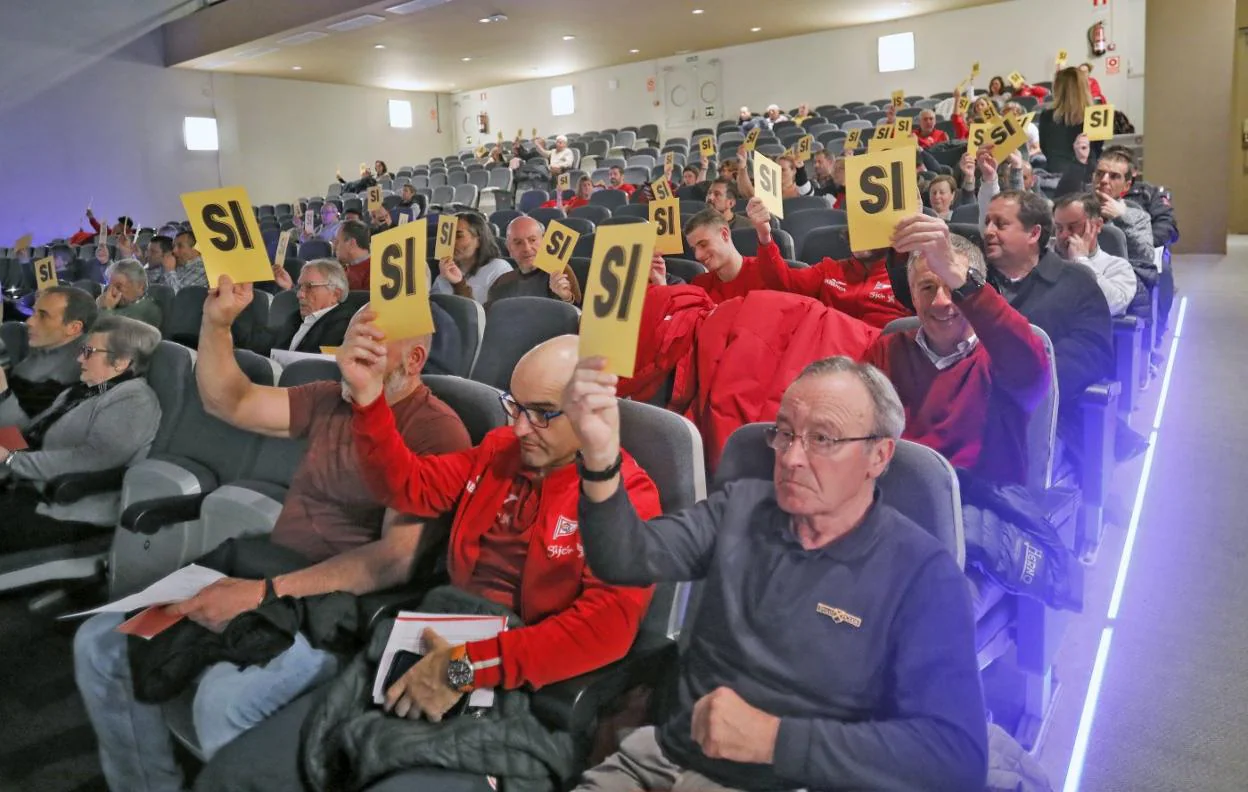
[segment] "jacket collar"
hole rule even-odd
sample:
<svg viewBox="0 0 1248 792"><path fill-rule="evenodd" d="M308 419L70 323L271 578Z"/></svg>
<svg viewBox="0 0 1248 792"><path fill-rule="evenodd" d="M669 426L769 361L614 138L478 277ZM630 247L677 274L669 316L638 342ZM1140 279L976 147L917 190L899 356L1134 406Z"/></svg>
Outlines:
<svg viewBox="0 0 1248 792"><path fill-rule="evenodd" d="M1026 281L1034 275L1050 284L1055 284L1059 279L1065 264L1060 257L1051 251L1045 251L1034 268L1018 282L1021 283ZM990 272L995 285L1006 281L1005 276L994 267L990 267Z"/></svg>

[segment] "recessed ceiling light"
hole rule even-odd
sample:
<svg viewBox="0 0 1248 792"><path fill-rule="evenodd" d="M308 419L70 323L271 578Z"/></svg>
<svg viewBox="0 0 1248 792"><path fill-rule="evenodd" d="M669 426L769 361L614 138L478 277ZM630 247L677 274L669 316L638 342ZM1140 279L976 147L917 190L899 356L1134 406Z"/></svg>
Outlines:
<svg viewBox="0 0 1248 792"><path fill-rule="evenodd" d="M384 50L387 46L383 44L375 44L373 49Z"/></svg>
<svg viewBox="0 0 1248 792"><path fill-rule="evenodd" d="M562 35L562 40L566 41L570 41L575 39L575 36L571 35L564 35L563 37Z"/></svg>
<svg viewBox="0 0 1248 792"><path fill-rule="evenodd" d="M761 32L762 28L760 27L753 27L752 29L751 27L751 32Z"/></svg>
<svg viewBox="0 0 1248 792"><path fill-rule="evenodd" d="M698 15L702 14L705 12L701 9L694 9L692 12L693 14Z"/></svg>
<svg viewBox="0 0 1248 792"><path fill-rule="evenodd" d="M478 19L479 23L485 24L489 24L492 20L488 17Z"/></svg>
<svg viewBox="0 0 1248 792"><path fill-rule="evenodd" d="M297 71L302 70L302 67L300 66L292 66L291 69Z"/></svg>
<svg viewBox="0 0 1248 792"><path fill-rule="evenodd" d="M629 50L630 54L637 54L641 51L638 49L631 49Z"/></svg>
<svg viewBox="0 0 1248 792"><path fill-rule="evenodd" d="M473 59L470 57L463 57L462 56L461 61L465 62L469 62Z"/></svg>

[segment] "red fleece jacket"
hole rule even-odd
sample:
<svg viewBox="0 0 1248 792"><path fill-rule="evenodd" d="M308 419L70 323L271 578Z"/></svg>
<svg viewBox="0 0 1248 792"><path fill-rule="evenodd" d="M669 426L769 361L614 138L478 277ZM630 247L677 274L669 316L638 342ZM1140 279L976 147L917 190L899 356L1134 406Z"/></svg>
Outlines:
<svg viewBox="0 0 1248 792"><path fill-rule="evenodd" d="M789 268L774 241L767 244L759 244L757 257L743 257L743 264L741 269L732 281L724 281L712 273L704 273L694 277L690 284L704 289L715 303L721 303L727 300L745 296L753 291L765 289L783 289L783 282L774 277L779 268Z"/></svg>
<svg viewBox="0 0 1248 792"><path fill-rule="evenodd" d="M894 319L908 316L909 312L894 296L884 257L865 263L856 259L838 260L827 258L807 268L794 269L781 259L777 265L775 257L760 260L764 268L771 268L760 275L765 281L778 283L776 289L815 298L829 306L880 329Z"/></svg>
<svg viewBox="0 0 1248 792"><path fill-rule="evenodd" d="M520 615L527 626L502 633L497 639L468 643L468 658L475 663L501 657L501 664L477 672L478 687L537 688L589 672L621 658L631 646L651 597L652 589L607 585L593 575L586 563L577 523L580 482L575 466L570 463L549 473L541 484L538 512L520 582ZM452 584L463 588L470 580L480 552L481 537L493 524L521 464L519 442L510 426L491 431L477 447L458 453L418 457L408 449L396 429L392 409L380 398L370 405L355 408L353 431L361 474L373 495L388 506L404 513L431 518L454 509L448 564ZM627 453L622 466L623 484L639 516L647 520L661 513L658 493L652 481Z"/></svg>

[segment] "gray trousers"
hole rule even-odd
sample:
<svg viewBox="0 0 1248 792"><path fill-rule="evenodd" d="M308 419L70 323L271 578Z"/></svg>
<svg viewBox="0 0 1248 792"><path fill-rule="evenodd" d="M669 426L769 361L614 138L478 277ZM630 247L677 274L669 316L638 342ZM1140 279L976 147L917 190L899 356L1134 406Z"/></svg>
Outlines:
<svg viewBox="0 0 1248 792"><path fill-rule="evenodd" d="M695 772L683 769L668 760L663 754L657 742L656 731L652 725L635 730L621 743L618 751L608 757L599 765L586 772L575 792L635 792L639 789L652 792L739 792L718 784Z"/></svg>

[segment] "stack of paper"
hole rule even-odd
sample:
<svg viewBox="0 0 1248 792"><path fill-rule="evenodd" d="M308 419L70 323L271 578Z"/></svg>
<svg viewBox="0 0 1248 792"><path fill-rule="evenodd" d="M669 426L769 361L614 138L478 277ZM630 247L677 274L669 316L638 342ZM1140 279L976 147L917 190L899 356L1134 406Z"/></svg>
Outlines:
<svg viewBox="0 0 1248 792"><path fill-rule="evenodd" d="M421 655L429 653L421 634L426 628L430 628L452 645L493 638L506 629L506 619L501 616L477 615L455 615L409 612L399 612L382 657L374 683L373 696L374 703L378 705L384 704L385 698L384 682L396 653L405 650ZM469 707L491 707L494 701L494 689L476 689L471 693Z"/></svg>

